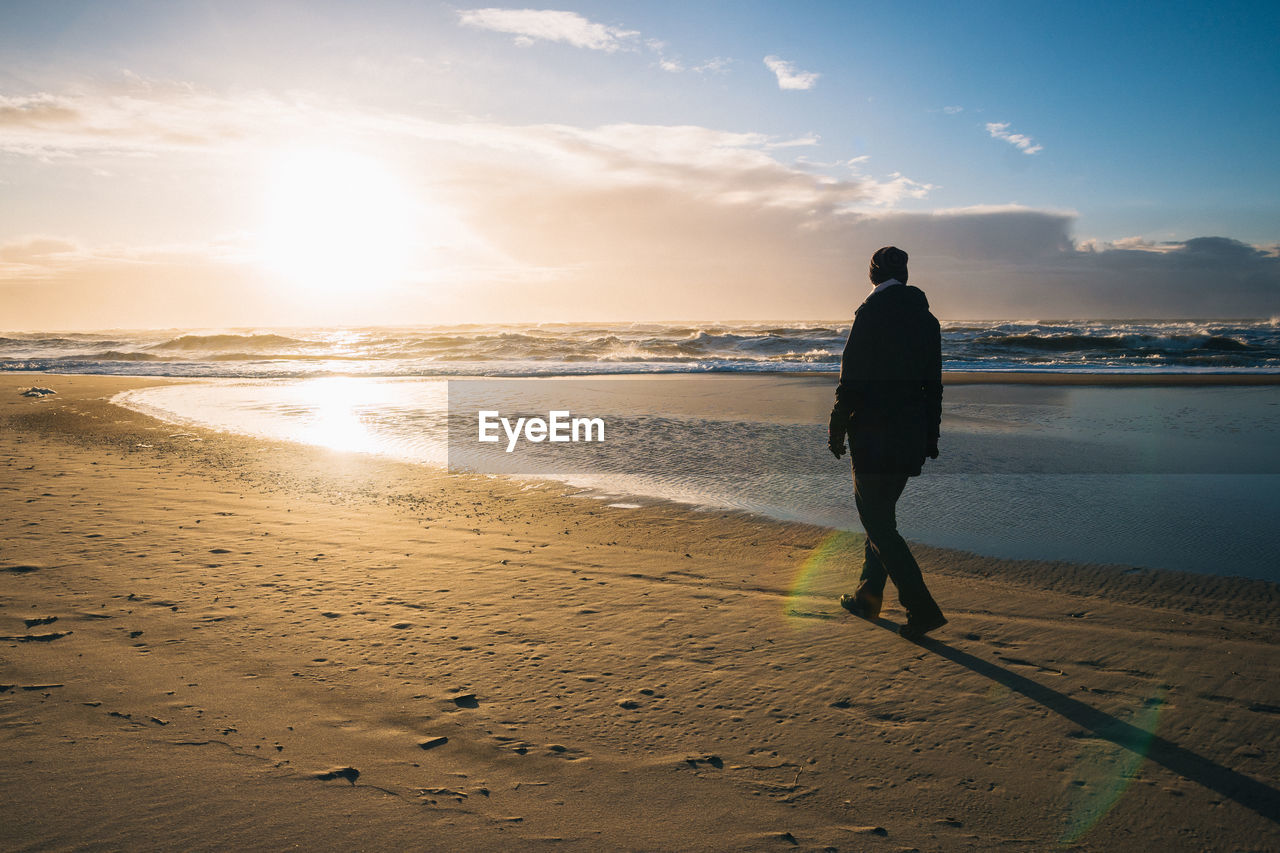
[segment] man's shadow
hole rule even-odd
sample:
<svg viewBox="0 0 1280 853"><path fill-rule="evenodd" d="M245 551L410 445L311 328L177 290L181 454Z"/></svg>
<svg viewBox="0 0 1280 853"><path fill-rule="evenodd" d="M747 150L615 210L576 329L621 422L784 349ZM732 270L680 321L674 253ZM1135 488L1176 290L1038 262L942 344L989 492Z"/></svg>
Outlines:
<svg viewBox="0 0 1280 853"><path fill-rule="evenodd" d="M1170 741L1000 666L958 649L936 638L924 637L917 645L1008 688L1043 706L1087 730L1097 737L1151 760L1180 775L1254 811L1269 821L1280 823L1280 791L1245 775L1207 759ZM898 625L879 617L874 624L897 633Z"/></svg>

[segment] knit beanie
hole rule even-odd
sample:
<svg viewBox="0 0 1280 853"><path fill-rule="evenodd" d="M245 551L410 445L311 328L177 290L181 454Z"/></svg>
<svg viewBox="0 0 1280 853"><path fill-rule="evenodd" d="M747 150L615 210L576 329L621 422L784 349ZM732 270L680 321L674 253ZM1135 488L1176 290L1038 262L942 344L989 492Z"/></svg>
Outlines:
<svg viewBox="0 0 1280 853"><path fill-rule="evenodd" d="M896 279L905 284L908 278L908 272L907 268L908 256L906 252L894 246L887 246L875 251L870 264L870 278L873 283L879 284L890 279Z"/></svg>

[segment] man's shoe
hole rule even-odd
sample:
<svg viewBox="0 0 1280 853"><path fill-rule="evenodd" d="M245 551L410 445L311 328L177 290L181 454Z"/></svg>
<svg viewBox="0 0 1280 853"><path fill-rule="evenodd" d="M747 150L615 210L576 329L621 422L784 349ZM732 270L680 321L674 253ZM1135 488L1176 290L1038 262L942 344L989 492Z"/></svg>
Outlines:
<svg viewBox="0 0 1280 853"><path fill-rule="evenodd" d="M913 620L909 617L907 623L901 626L899 630L900 636L912 642L918 642L929 632L946 625L948 620L939 612L935 616L920 620Z"/></svg>
<svg viewBox="0 0 1280 853"><path fill-rule="evenodd" d="M843 594L840 598L839 602L841 606L855 616L872 622L879 617L879 608L874 608L864 599L857 598L856 594Z"/></svg>

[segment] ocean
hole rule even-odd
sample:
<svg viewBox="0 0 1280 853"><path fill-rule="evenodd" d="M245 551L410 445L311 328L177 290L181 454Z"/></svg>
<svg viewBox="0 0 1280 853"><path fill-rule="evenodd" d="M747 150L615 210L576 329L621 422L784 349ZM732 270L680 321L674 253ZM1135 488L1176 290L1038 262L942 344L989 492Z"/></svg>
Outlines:
<svg viewBox="0 0 1280 853"><path fill-rule="evenodd" d="M409 462L554 483L616 513L660 499L857 531L848 462L834 460L825 449L826 419L847 326L814 323L786 325L669 324L411 327L399 328L113 331L69 334L11 333L0 336L0 370L188 377L200 380L123 393L116 402L175 424L175 432L192 425L387 456ZM1000 373L1280 373L1280 325L1273 321L1194 322L945 323L944 369L993 373L991 383L948 386L944 399L942 456L911 482L899 507L900 528L911 540L999 557L1060 560L1280 580L1280 386L1110 387L1000 383ZM559 409L604 419L609 439L596 445L528 444L516 455L475 441L475 417L481 408L524 417ZM57 388L55 375L30 382Z"/></svg>
<svg viewBox="0 0 1280 853"><path fill-rule="evenodd" d="M756 324L680 323L412 326L393 328L331 328L0 333L0 370L164 376L241 377L299 377L329 375L400 376L543 376L612 373L835 372L849 327L846 323ZM1198 321L950 322L943 323L944 369L961 371L1150 371L1199 372L1280 371L1280 317L1267 320Z"/></svg>

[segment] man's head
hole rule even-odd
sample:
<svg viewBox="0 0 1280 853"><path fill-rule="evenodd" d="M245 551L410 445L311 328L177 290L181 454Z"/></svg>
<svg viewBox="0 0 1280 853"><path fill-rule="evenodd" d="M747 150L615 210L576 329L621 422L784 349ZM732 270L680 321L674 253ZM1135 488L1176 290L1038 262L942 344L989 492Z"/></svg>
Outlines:
<svg viewBox="0 0 1280 853"><path fill-rule="evenodd" d="M905 284L908 278L908 271L907 267L908 257L906 252L894 246L886 246L876 251L872 257L870 264L870 279L873 284L878 285L890 279L895 279Z"/></svg>

